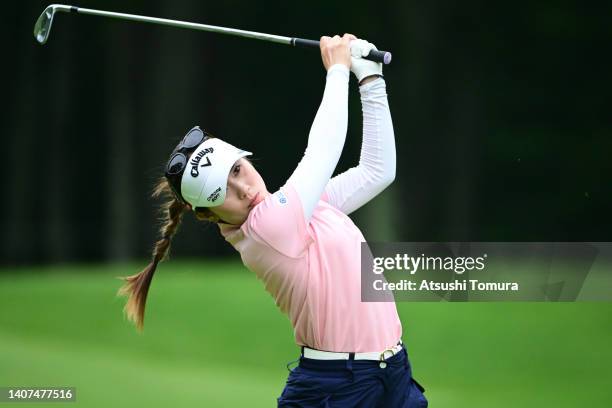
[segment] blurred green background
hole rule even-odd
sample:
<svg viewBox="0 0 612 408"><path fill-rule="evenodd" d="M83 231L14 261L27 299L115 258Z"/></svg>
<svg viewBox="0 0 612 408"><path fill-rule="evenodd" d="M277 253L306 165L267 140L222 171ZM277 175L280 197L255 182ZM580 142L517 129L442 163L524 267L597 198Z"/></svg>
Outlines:
<svg viewBox="0 0 612 408"><path fill-rule="evenodd" d="M271 407L282 390L288 373L285 364L298 356L289 322L276 308L273 301L256 277L236 262L172 261L162 265L152 284L146 315L145 331L139 335L121 316L122 300L114 297L119 281L113 277L133 273L143 265L136 264L63 266L4 270L0 278L0 384L7 386L77 386L77 404L54 404L49 406L110 407ZM612 404L611 378L612 354L612 304L568 303L399 303L398 307L415 376L427 389L426 394L432 407L606 407Z"/></svg>

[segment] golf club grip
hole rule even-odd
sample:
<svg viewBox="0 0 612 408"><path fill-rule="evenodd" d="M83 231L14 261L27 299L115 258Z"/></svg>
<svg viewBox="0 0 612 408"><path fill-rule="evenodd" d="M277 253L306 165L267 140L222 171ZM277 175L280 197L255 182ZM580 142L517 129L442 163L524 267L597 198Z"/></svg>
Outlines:
<svg viewBox="0 0 612 408"><path fill-rule="evenodd" d="M386 65L390 63L392 58L391 53L386 51L371 50L369 54L363 58L373 61L382 63ZM320 42L312 40L297 38L292 38L290 43L294 46L308 47L315 48L320 48Z"/></svg>

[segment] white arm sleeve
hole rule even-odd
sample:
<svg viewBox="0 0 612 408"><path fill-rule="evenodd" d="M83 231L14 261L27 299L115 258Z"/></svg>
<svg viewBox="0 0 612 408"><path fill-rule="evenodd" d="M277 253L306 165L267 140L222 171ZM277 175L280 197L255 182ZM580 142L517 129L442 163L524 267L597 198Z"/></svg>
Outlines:
<svg viewBox="0 0 612 408"><path fill-rule="evenodd" d="M318 110L309 133L307 148L302 159L287 182L295 188L301 200L307 224L333 173L341 155L346 137L348 122L348 86L350 71L344 64L336 64L329 68L326 79L326 84L321 104Z"/></svg>
<svg viewBox="0 0 612 408"><path fill-rule="evenodd" d="M385 80L379 78L360 87L363 117L363 137L359 165L348 170L330 180L325 190L331 204L346 214L349 214L362 206L381 192L395 180L396 164L396 156L394 134L392 122L387 97Z"/></svg>

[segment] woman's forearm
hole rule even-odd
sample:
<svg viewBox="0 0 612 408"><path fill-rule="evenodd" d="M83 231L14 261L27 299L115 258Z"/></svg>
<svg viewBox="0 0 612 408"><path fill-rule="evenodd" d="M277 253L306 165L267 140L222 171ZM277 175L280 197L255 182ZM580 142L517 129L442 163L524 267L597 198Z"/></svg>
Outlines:
<svg viewBox="0 0 612 408"><path fill-rule="evenodd" d="M310 219L312 213L336 167L343 149L348 125L348 86L350 70L344 65L338 64L331 67L327 73L326 84L321 104L317 112L309 133L308 144L303 157L288 182L296 189L302 202L306 221Z"/></svg>
<svg viewBox="0 0 612 408"><path fill-rule="evenodd" d="M359 165L348 170L332 179L326 188L329 202L348 215L369 201L385 189L395 179L396 165L396 156L394 132L387 97L385 80L373 77L364 80L364 84L360 87L363 116L363 138Z"/></svg>
<svg viewBox="0 0 612 408"><path fill-rule="evenodd" d="M363 138L359 166L371 173L378 182L388 185L395 179L396 161L395 140L393 127L386 90L386 82L382 79L373 78L371 84L360 86L363 120Z"/></svg>

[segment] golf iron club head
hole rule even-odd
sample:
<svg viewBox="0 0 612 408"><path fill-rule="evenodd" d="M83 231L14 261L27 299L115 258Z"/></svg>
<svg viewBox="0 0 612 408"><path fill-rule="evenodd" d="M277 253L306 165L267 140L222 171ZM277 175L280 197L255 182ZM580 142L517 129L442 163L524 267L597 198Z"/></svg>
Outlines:
<svg viewBox="0 0 612 408"><path fill-rule="evenodd" d="M70 12L71 10L71 6L55 4L51 4L42 13L37 20L34 27L34 36L40 44L45 44L48 39L50 32L54 16L57 11Z"/></svg>

